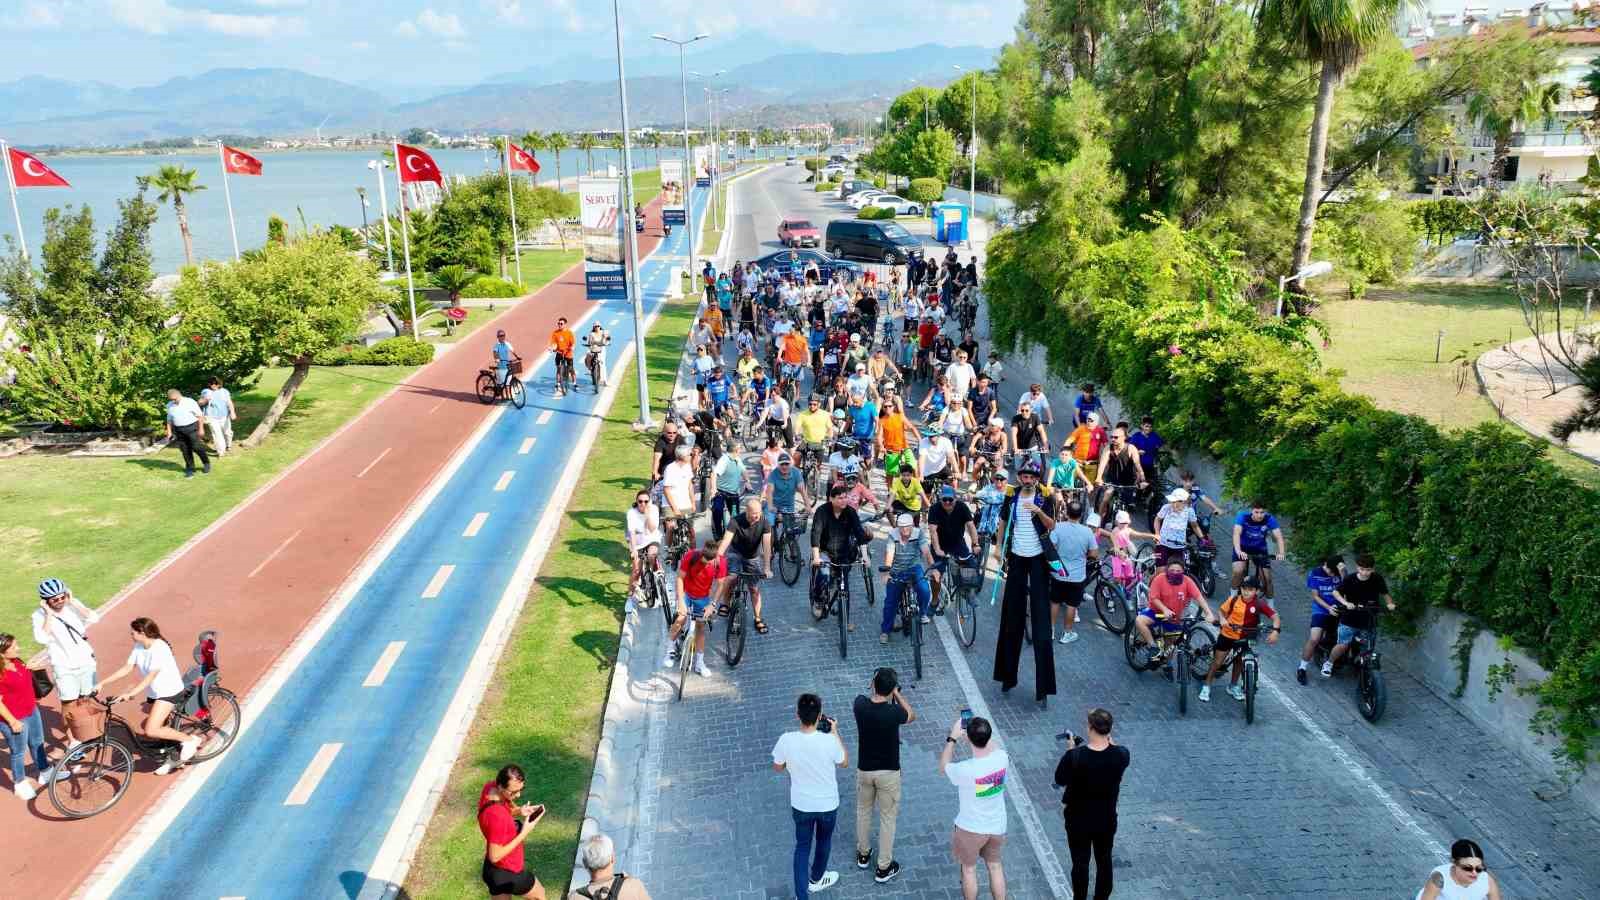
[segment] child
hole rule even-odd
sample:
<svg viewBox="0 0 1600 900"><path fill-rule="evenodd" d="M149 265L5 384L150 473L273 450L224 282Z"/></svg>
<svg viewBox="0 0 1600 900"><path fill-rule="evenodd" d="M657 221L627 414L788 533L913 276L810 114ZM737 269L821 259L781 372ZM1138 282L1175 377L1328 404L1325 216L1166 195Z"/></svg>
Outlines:
<svg viewBox="0 0 1600 900"><path fill-rule="evenodd" d="M1141 579L1133 557L1134 539L1157 540L1157 535L1137 531L1132 527L1130 514L1125 510L1118 510L1114 527L1109 531L1096 528L1097 535L1109 538L1111 544L1113 577L1125 589L1130 589Z"/></svg>

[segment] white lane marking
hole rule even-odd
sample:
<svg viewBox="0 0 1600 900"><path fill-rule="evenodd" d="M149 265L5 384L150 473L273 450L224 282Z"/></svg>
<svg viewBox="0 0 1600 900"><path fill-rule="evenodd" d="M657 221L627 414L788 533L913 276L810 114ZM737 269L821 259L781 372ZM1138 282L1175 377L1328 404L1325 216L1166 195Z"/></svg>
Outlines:
<svg viewBox="0 0 1600 900"><path fill-rule="evenodd" d="M392 447L387 447L375 458L359 472L354 477L360 479L382 460L391 452Z"/></svg>
<svg viewBox="0 0 1600 900"><path fill-rule="evenodd" d="M1055 852L1054 846L1045 834L1044 829L1030 796L1023 786L1024 776L1017 764L1017 758L1008 754L1007 788L1005 792L1023 825L1030 844L1049 885L1052 897L1063 900L1071 894L1066 872ZM965 653L960 650L944 616L935 620L937 630L953 671L969 706L975 714L994 722L967 663Z"/></svg>
<svg viewBox="0 0 1600 900"><path fill-rule="evenodd" d="M1299 722L1324 749L1351 773L1362 786L1366 787L1389 812L1396 823L1419 839L1426 851L1436 858L1447 858L1445 848L1408 812L1373 778L1366 768L1337 743L1272 680L1260 676L1259 681Z"/></svg>
<svg viewBox="0 0 1600 900"><path fill-rule="evenodd" d="M284 802L284 806L300 806L305 805L331 766L335 758L342 749L343 744L336 742L322 745Z"/></svg>
<svg viewBox="0 0 1600 900"><path fill-rule="evenodd" d="M553 410L546 409L537 417L535 424L538 425L543 425L549 422L553 415Z"/></svg>
<svg viewBox="0 0 1600 900"><path fill-rule="evenodd" d="M455 566L450 564L445 564L440 566L425 588L421 595L421 599L432 599L437 597L454 570Z"/></svg>
<svg viewBox="0 0 1600 900"><path fill-rule="evenodd" d="M505 470L497 481L493 489L496 493L505 491L507 487L512 480L515 474L514 470Z"/></svg>
<svg viewBox="0 0 1600 900"><path fill-rule="evenodd" d="M287 538L255 567L246 577L247 579L252 578L261 571L285 549L292 541L296 539L303 530L303 529L296 531Z"/></svg>
<svg viewBox="0 0 1600 900"><path fill-rule="evenodd" d="M364 681L362 687L376 687L381 686L406 645L406 641L395 641L389 643Z"/></svg>
<svg viewBox="0 0 1600 900"><path fill-rule="evenodd" d="M443 400L440 400L429 410L427 414L430 415L438 410L443 404Z"/></svg>
<svg viewBox="0 0 1600 900"><path fill-rule="evenodd" d="M536 438L529 437L523 440L518 452L519 455L525 455L529 453L536 442Z"/></svg>
<svg viewBox="0 0 1600 900"><path fill-rule="evenodd" d="M463 533L462 537L475 537L481 529L489 516L488 512L478 512L472 518Z"/></svg>

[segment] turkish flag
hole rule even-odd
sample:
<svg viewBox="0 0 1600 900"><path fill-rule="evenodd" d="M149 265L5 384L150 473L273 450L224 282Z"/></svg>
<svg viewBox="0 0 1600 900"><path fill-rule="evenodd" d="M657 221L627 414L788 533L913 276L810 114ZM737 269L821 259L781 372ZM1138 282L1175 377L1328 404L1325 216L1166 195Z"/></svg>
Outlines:
<svg viewBox="0 0 1600 900"><path fill-rule="evenodd" d="M540 170L540 166L536 159L524 149L513 143L509 143L509 149L510 167L512 171L525 171L536 175Z"/></svg>
<svg viewBox="0 0 1600 900"><path fill-rule="evenodd" d="M431 156L422 150L408 145L396 144L398 170L402 183L431 181L443 185L443 180L441 171Z"/></svg>
<svg viewBox="0 0 1600 900"><path fill-rule="evenodd" d="M231 174L258 176L262 175L262 162L257 158L249 154L231 147L224 145L222 149L225 171Z"/></svg>
<svg viewBox="0 0 1600 900"><path fill-rule="evenodd" d="M28 187L70 187L69 183L32 154L11 147L7 148L11 172L14 185L19 188Z"/></svg>

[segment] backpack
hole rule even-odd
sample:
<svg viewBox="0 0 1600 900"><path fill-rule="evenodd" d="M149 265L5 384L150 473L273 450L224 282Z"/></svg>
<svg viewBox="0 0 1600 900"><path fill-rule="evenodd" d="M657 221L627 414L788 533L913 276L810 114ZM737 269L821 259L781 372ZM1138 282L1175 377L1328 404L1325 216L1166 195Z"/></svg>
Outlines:
<svg viewBox="0 0 1600 900"><path fill-rule="evenodd" d="M627 876L622 873L617 873L609 885L596 890L592 883L576 891L576 895L593 900L607 900L618 897L622 886Z"/></svg>

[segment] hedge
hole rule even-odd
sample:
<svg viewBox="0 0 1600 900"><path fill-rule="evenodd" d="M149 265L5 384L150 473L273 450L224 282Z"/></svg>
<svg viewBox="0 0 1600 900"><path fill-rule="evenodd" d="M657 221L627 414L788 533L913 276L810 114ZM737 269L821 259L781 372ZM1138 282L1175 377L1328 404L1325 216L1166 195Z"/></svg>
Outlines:
<svg viewBox="0 0 1600 900"><path fill-rule="evenodd" d="M1173 444L1209 451L1223 463L1231 494L1263 500L1296 523L1292 552L1306 567L1333 552L1373 552L1390 581L1401 609L1391 630L1415 631L1430 606L1451 607L1515 643L1552 674L1531 690L1541 704L1533 728L1559 738L1558 759L1580 768L1595 756L1600 729L1600 493L1567 477L1549 461L1547 444L1495 423L1448 434L1417 417L1386 411L1342 390L1333 374L1321 370L1307 320L1263 320L1245 297L1246 277L1216 247L1165 222L1151 230L1100 244L1084 239L1066 245L1037 225L1002 232L989 243L986 289L997 348L1039 344L1054 375L1098 381L1124 400L1130 415L1151 414Z"/></svg>
<svg viewBox="0 0 1600 900"><path fill-rule="evenodd" d="M424 365L432 360L434 352L432 345L407 336L398 336L380 341L370 346L346 345L318 354L314 359L314 364L328 366L360 365L383 366L413 366Z"/></svg>
<svg viewBox="0 0 1600 900"><path fill-rule="evenodd" d="M820 193L834 191L839 187L839 182L819 182L814 187L815 192Z"/></svg>
<svg viewBox="0 0 1600 900"><path fill-rule="evenodd" d="M896 212L892 209L887 207L875 206L869 205L861 209L857 214L858 219L876 220L885 219L892 219L896 218Z"/></svg>
<svg viewBox="0 0 1600 900"><path fill-rule="evenodd" d="M507 298L520 296L525 292L521 286L505 279L489 275L480 275L460 294L464 298Z"/></svg>

